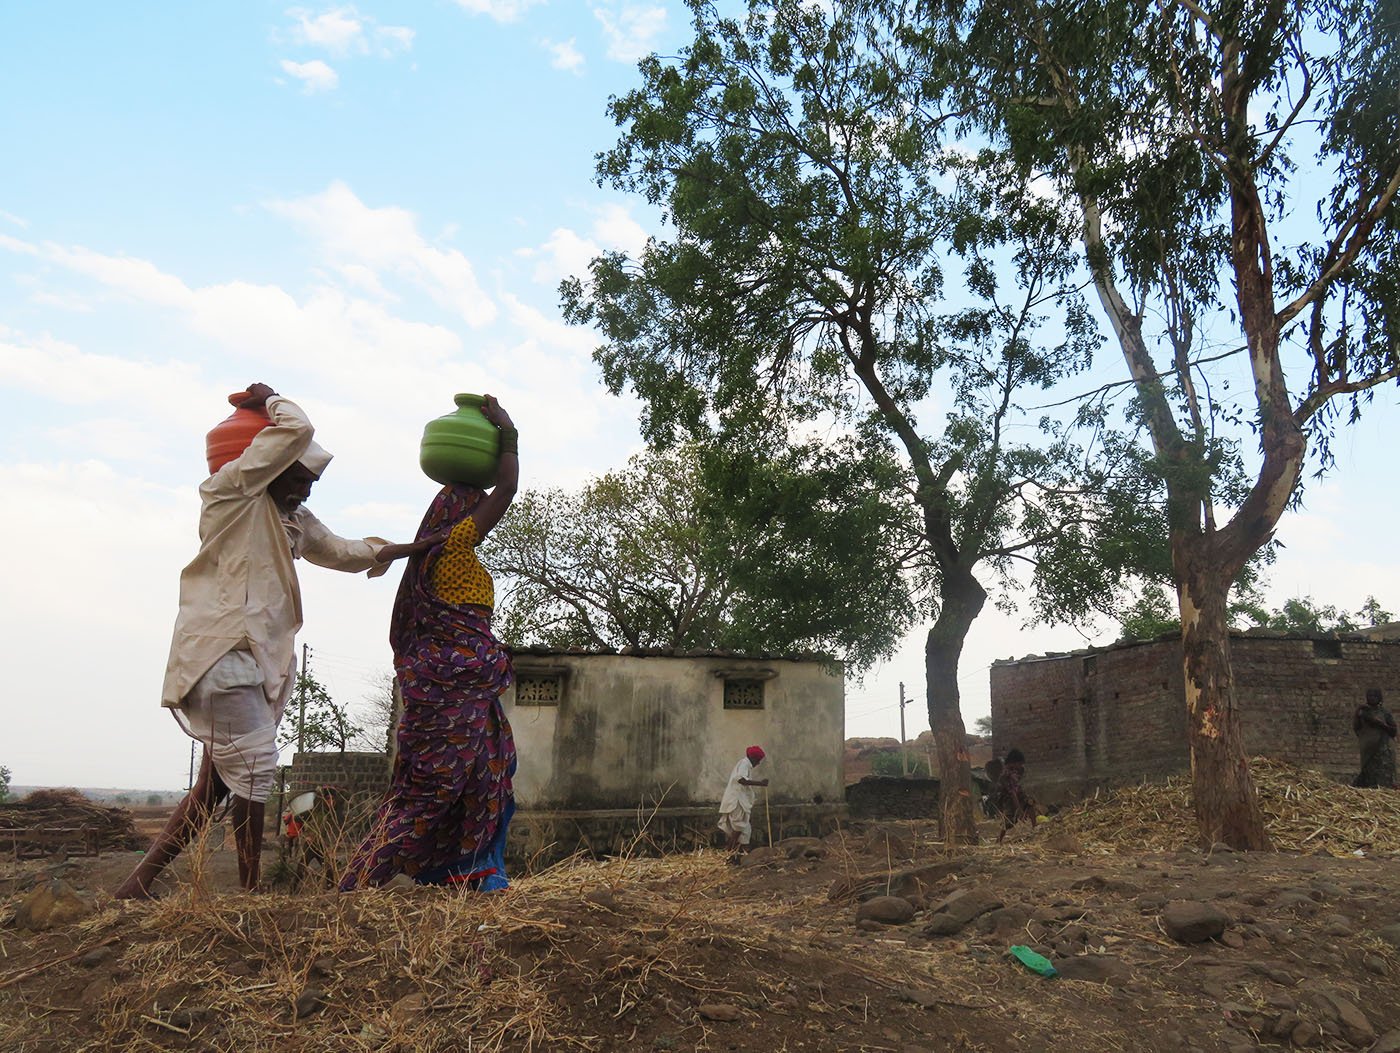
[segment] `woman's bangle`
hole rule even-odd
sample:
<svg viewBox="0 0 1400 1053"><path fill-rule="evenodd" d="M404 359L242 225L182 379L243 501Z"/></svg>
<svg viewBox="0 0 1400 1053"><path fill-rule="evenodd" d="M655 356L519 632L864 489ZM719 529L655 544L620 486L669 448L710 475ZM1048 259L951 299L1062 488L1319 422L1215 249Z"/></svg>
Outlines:
<svg viewBox="0 0 1400 1053"><path fill-rule="evenodd" d="M500 441L500 453L509 453L518 455L518 430L514 427L499 429Z"/></svg>

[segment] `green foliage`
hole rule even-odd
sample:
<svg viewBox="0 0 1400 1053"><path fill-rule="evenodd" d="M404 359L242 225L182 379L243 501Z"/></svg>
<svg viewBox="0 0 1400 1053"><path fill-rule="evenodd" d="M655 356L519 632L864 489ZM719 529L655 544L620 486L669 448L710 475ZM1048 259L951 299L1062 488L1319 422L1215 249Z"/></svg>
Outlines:
<svg viewBox="0 0 1400 1053"><path fill-rule="evenodd" d="M1136 384L1132 414L1151 433L1155 470L1168 488L1171 526L1180 535L1217 532L1221 567L1231 575L1264 543L1299 479L1305 447L1325 469L1334 425L1357 416L1377 385L1397 376L1396 337L1400 332L1400 220L1394 202L1400 175L1400 111L1394 89L1400 58L1397 0L1307 0L1294 4L1102 0L1049 9L1028 0L955 2L914 4L920 19L908 29L924 49L932 92L953 91L976 126L1025 178L1037 180L1073 214L1084 258ZM1224 473L1246 453L1255 463L1232 483ZM1215 522L1215 505L1235 511L1228 522ZM1007 32L1018 25L1034 25L1035 33Z"/></svg>
<svg viewBox="0 0 1400 1053"><path fill-rule="evenodd" d="M1287 600L1280 608L1267 611L1254 588L1236 588L1229 608L1231 625L1237 629L1257 627L1303 635L1321 635L1340 632L1353 632L1365 627L1385 624L1394 617L1371 595L1356 613L1350 613L1330 605L1319 605L1311 596ZM1126 605L1120 619L1121 641L1148 640L1181 633L1174 600L1159 583L1149 584L1132 602Z"/></svg>
<svg viewBox="0 0 1400 1053"><path fill-rule="evenodd" d="M306 669L298 673L294 690L284 719L279 726L277 740L279 748L296 747L299 739L299 725L304 725L301 749L305 752L316 752L332 748L343 752L362 731L350 718L346 708L334 702L326 688Z"/></svg>
<svg viewBox="0 0 1400 1053"><path fill-rule="evenodd" d="M162 794L158 793L152 793L147 795L145 802L146 806L158 806L162 804L164 799Z"/></svg>
<svg viewBox="0 0 1400 1053"><path fill-rule="evenodd" d="M986 597L972 570L982 568L1013 590L1015 566L1038 567L1041 548L1083 567L1096 561L1094 492L1113 465L1087 456L1047 422L1028 420L1018 400L1086 367L1099 338L1076 288L1062 209L1037 195L1001 159L945 148L946 117L923 103L899 38L860 4L754 0L743 22L718 17L707 4L694 2L695 40L674 62L651 57L641 62L642 86L612 101L621 139L599 159L598 178L665 208L674 236L650 242L638 260L608 252L560 288L568 321L596 326L606 339L596 356L609 387L641 397L644 435L663 447L684 437L712 450L757 449L776 460L815 448L808 435L837 435L824 466L856 478L862 461L899 459L899 473L883 473L872 496L913 529L900 539L904 592L923 612L948 614L941 637L959 643ZM1037 613L1085 613L1097 591L1084 585L1097 570L1047 575L1036 582ZM868 495L852 489L848 501L854 510Z"/></svg>
<svg viewBox="0 0 1400 1053"><path fill-rule="evenodd" d="M904 767L905 763L898 752L888 752L882 751L874 754L871 759L871 771L874 775L890 777L900 777L905 774ZM917 753L910 753L907 759L908 775L925 778L930 777L929 766L925 757Z"/></svg>
<svg viewBox="0 0 1400 1053"><path fill-rule="evenodd" d="M1392 613L1382 608L1374 596L1369 596L1358 612L1350 613L1330 605L1320 605L1310 596L1286 600L1282 607L1268 613L1257 609L1250 612L1252 621L1258 626L1276 630L1307 635L1354 632L1362 628L1383 624L1392 620Z"/></svg>
<svg viewBox="0 0 1400 1053"><path fill-rule="evenodd" d="M9 796L9 788L11 780L11 770L6 766L0 765L0 802L7 800Z"/></svg>
<svg viewBox="0 0 1400 1053"><path fill-rule="evenodd" d="M977 735L986 738L993 736L993 722L990 715L986 715L975 720L973 724L973 732Z"/></svg>
<svg viewBox="0 0 1400 1053"><path fill-rule="evenodd" d="M503 581L497 616L498 630L506 640L557 647L716 648L755 652L825 651L861 669L892 650L913 616L898 575L898 539L908 530L877 497L881 477L898 471L887 459L847 457L815 444L768 459L746 451L685 447L633 456L625 469L595 478L578 491L525 491L483 546L483 555Z"/></svg>

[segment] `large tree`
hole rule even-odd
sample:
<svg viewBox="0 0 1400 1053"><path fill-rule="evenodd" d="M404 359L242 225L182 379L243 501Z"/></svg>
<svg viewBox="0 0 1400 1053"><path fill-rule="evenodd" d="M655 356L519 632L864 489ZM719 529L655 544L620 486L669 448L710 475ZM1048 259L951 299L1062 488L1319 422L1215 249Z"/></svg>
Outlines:
<svg viewBox="0 0 1400 1053"><path fill-rule="evenodd" d="M563 283L564 308L571 322L595 325L607 340L596 356L613 391L630 387L642 398L647 439L663 445L685 434L709 449L782 448L796 437L844 434L858 458L899 454L904 484L883 487L879 500L910 511L910 559L935 582L925 649L926 698L943 780L942 828L949 843L976 841L957 671L964 640L988 598L987 585L1014 587L1015 567L1050 548L1081 558L1093 469L1021 411L1020 396L1049 386L1087 363L1095 338L1088 313L1067 283L1072 267L1056 209L1004 182L989 182L975 157L943 148L944 118L918 97L918 82L886 64L901 57L900 43L856 4L753 0L745 20L726 19L694 0L694 40L674 62L651 57L640 63L642 85L610 104L622 136L599 160L599 179L643 196L663 210L671 229L634 260L613 252L594 260L587 279ZM1056 585L1081 600L1108 586L1087 572L1037 579L1035 592L1048 609ZM1044 310L1054 304L1057 325L1042 329Z"/></svg>
<svg viewBox="0 0 1400 1053"><path fill-rule="evenodd" d="M577 490L525 491L485 544L490 563L501 579L497 630L511 643L601 648L728 649L755 652L824 652L859 670L890 653L913 619L913 608L901 576L909 526L878 494L899 481L899 468L888 459L855 459L818 444L804 444L767 457L748 450L705 450L695 446L639 453L623 468L594 478Z"/></svg>
<svg viewBox="0 0 1400 1053"><path fill-rule="evenodd" d="M1036 0L933 0L898 8L916 11L931 83L940 94L952 79L977 126L1007 150L1025 182L1036 182L1074 214L1082 259L1136 389L1135 413L1144 426L1167 494L1167 517L1182 633L1194 797L1202 842L1261 849L1269 842L1245 761L1230 666L1227 598L1231 584L1253 555L1269 542L1283 513L1296 498L1310 447L1325 467L1332 427L1359 415L1372 389L1398 375L1396 338L1400 333L1400 230L1394 200L1400 185L1400 5L1394 0L1089 0L1060 5ZM1221 500L1218 467L1235 451L1251 456L1250 484L1238 500ZM1238 412L1258 442L1230 443L1230 413Z"/></svg>

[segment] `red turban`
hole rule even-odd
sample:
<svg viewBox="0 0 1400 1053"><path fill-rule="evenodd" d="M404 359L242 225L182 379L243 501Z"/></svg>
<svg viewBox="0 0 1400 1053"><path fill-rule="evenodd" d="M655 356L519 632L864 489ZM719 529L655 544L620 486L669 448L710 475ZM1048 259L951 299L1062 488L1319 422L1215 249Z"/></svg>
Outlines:
<svg viewBox="0 0 1400 1053"><path fill-rule="evenodd" d="M746 755L751 764L757 765L764 759L765 753L763 749L755 745L747 748Z"/></svg>

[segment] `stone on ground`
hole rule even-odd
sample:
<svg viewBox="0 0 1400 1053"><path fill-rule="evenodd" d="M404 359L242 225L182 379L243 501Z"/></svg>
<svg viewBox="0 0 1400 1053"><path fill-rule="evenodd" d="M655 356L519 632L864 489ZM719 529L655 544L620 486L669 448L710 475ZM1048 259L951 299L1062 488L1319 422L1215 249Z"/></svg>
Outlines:
<svg viewBox="0 0 1400 1053"><path fill-rule="evenodd" d="M1200 943L1220 936L1225 930L1229 922L1229 917L1211 903L1184 900L1168 903L1161 913L1160 918L1164 931L1173 939L1186 944Z"/></svg>
<svg viewBox="0 0 1400 1053"><path fill-rule="evenodd" d="M855 916L857 921L871 920L888 925L900 925L909 922L914 917L915 909L910 902L898 896L877 896L858 905Z"/></svg>

